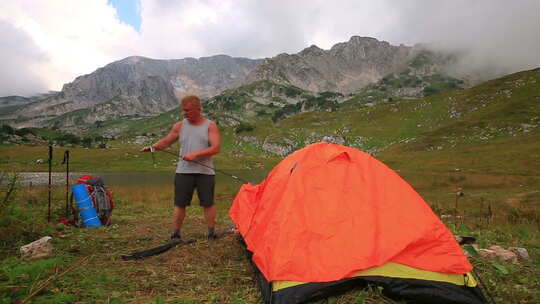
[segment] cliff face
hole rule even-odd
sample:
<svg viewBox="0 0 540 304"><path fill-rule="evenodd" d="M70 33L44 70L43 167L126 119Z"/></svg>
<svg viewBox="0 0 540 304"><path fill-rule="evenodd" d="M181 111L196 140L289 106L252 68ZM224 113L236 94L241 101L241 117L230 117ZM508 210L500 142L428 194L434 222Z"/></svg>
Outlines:
<svg viewBox="0 0 540 304"><path fill-rule="evenodd" d="M384 41L380 41L374 38L353 36L348 42L335 44L330 50L324 50L313 45L296 54L282 54L266 60L246 77L249 83L257 80L267 80L279 83L289 83L301 88L315 92L328 91L334 91L344 93L354 92L370 84L381 80L385 75L398 72L407 66L412 59L424 49L420 47L394 46Z"/></svg>
<svg viewBox="0 0 540 304"><path fill-rule="evenodd" d="M55 95L29 105L12 114L10 118L16 118L26 120L21 126L42 125L44 121L76 110L91 109L103 117L129 115L135 114L142 115L155 115L176 107L178 103L175 97L187 94L196 94L203 98L211 97L226 89L238 86L244 82L248 73L260 64L261 60L256 60L219 55L200 59L190 58L170 60L158 60L134 56L107 65L90 74L78 77L72 82L64 85L62 91ZM115 100L123 100L125 105L116 107L114 114L104 106L97 106Z"/></svg>
<svg viewBox="0 0 540 304"><path fill-rule="evenodd" d="M262 60L257 60L219 55L210 57L161 60L133 56L108 64L92 73L78 77L71 83L65 84L61 92L44 96L9 112L0 113L0 119L16 127L47 126L66 127L84 123L90 123L131 116L153 116L178 107L177 97L187 94L196 94L204 99L208 99L230 89L253 83L265 81L288 87L295 87L315 94L328 91L344 94L355 93L369 85L380 82L390 75L398 75L386 82L399 82L399 92L392 95L405 97L419 95L426 86L420 76L439 74L451 58L445 55L434 53L421 46L395 46L374 38L353 36L349 41L337 44L327 51L313 45L296 54L282 54ZM259 92L256 99L263 103L270 103L262 96L271 96L269 92ZM386 92L393 89L385 86Z"/></svg>

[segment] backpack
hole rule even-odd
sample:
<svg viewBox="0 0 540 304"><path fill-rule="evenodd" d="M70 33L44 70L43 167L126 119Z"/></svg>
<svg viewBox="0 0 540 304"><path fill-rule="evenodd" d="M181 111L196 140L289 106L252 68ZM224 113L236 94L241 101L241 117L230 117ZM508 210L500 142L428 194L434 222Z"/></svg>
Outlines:
<svg viewBox="0 0 540 304"><path fill-rule="evenodd" d="M83 184L85 185L92 200L93 205L100 220L102 225L109 225L111 221L112 210L114 209L114 203L112 197L112 192L107 189L103 181L100 177L89 175L82 175L77 179L77 184ZM82 226L82 221L78 216L80 212L72 212L73 216L75 217L75 221L78 225L76 226ZM72 205L72 209L74 209L73 204Z"/></svg>

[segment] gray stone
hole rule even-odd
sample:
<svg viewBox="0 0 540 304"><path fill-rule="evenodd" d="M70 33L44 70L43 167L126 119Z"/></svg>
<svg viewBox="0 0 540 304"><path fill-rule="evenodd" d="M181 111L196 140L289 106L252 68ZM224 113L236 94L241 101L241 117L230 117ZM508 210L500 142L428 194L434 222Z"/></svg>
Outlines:
<svg viewBox="0 0 540 304"><path fill-rule="evenodd" d="M494 245L487 248L495 252L496 256L500 259L504 261L511 262L516 262L518 257L517 254L509 250L507 250L499 246L495 245Z"/></svg>
<svg viewBox="0 0 540 304"><path fill-rule="evenodd" d="M51 241L53 237L47 236L26 245L20 247L20 251L22 258L33 259L43 258L47 257L52 256L54 249Z"/></svg>
<svg viewBox="0 0 540 304"><path fill-rule="evenodd" d="M29 103L12 115L24 120L16 126L23 127L46 126L48 120L73 111L84 109L89 110L72 115L65 115L57 123L57 127L69 128L83 123L90 124L95 122L121 118L128 115L150 116L160 114L178 107L176 96L191 94L196 94L203 98L211 97L226 89L236 87L244 83L247 74L259 65L263 61L259 59L236 58L224 55L219 55L210 57L177 59L169 60L159 60L135 56L129 57L109 64L89 74L77 77L73 82L65 84L61 91L36 102Z"/></svg>
<svg viewBox="0 0 540 304"><path fill-rule="evenodd" d="M486 258L496 258L497 256L495 251L487 249L479 249L478 252L481 257Z"/></svg>
<svg viewBox="0 0 540 304"><path fill-rule="evenodd" d="M251 72L247 78L247 82L252 82L260 80L268 80L278 83L291 84L306 90L316 92L329 91L340 92L345 94L354 92L380 80L386 75L399 72L411 60L421 52L425 50L425 46L420 45L412 47L402 45L394 46L385 41L380 41L374 38L354 36L347 42L337 43L329 50L324 50L313 45L296 54L282 54L264 60L262 64ZM436 63L415 69L410 67L415 75L433 74L439 70L444 63L434 55L431 59ZM420 87L409 91L405 89L395 92L397 96L415 94L424 89Z"/></svg>
<svg viewBox="0 0 540 304"><path fill-rule="evenodd" d="M529 260L530 258L527 249L519 247L509 247L508 249L516 254L520 260Z"/></svg>

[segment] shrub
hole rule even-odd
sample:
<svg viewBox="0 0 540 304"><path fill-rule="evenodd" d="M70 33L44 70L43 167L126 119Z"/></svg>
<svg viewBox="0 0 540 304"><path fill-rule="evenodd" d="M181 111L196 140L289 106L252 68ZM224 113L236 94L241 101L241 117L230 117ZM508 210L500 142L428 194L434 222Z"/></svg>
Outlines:
<svg viewBox="0 0 540 304"><path fill-rule="evenodd" d="M235 129L235 133L237 134L243 132L247 132L252 131L256 128L254 126L246 123L240 123Z"/></svg>
<svg viewBox="0 0 540 304"><path fill-rule="evenodd" d="M67 143L75 145L77 145L81 143L81 138L73 134L69 133L67 133L55 139L60 143Z"/></svg>
<svg viewBox="0 0 540 304"><path fill-rule="evenodd" d="M14 133L19 136L24 136L28 134L30 134L35 135L35 134L31 129L27 128L23 128L19 129L16 129L15 128Z"/></svg>
<svg viewBox="0 0 540 304"><path fill-rule="evenodd" d="M281 109L277 110L277 111L273 113L272 117L272 121L275 123L276 122L280 119L281 119L285 116L285 112Z"/></svg>
<svg viewBox="0 0 540 304"><path fill-rule="evenodd" d="M294 97L299 95L302 94L302 90L296 87L292 86L287 86L285 89L285 95L288 97Z"/></svg>
<svg viewBox="0 0 540 304"><path fill-rule="evenodd" d="M325 91L320 93L319 92L319 96L325 99L340 97L344 95L338 92Z"/></svg>
<svg viewBox="0 0 540 304"><path fill-rule="evenodd" d="M0 128L0 134L4 134L13 135L15 131L12 127L6 124L3 124Z"/></svg>
<svg viewBox="0 0 540 304"><path fill-rule="evenodd" d="M93 138L89 137L85 137L82 139L82 143L83 147L91 148L90 147L92 146Z"/></svg>

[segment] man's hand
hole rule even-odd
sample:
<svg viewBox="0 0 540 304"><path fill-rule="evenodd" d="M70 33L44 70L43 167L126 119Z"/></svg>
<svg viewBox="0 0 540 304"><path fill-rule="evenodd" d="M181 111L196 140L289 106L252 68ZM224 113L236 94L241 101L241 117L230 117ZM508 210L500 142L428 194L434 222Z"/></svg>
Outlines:
<svg viewBox="0 0 540 304"><path fill-rule="evenodd" d="M156 149L151 147L153 146L147 146L142 148L138 151L141 152L148 152L148 151L152 152L154 152L152 151Z"/></svg>
<svg viewBox="0 0 540 304"><path fill-rule="evenodd" d="M187 161L191 161L195 160L198 156L196 152L190 152L192 153L188 153L182 157L182 159Z"/></svg>

